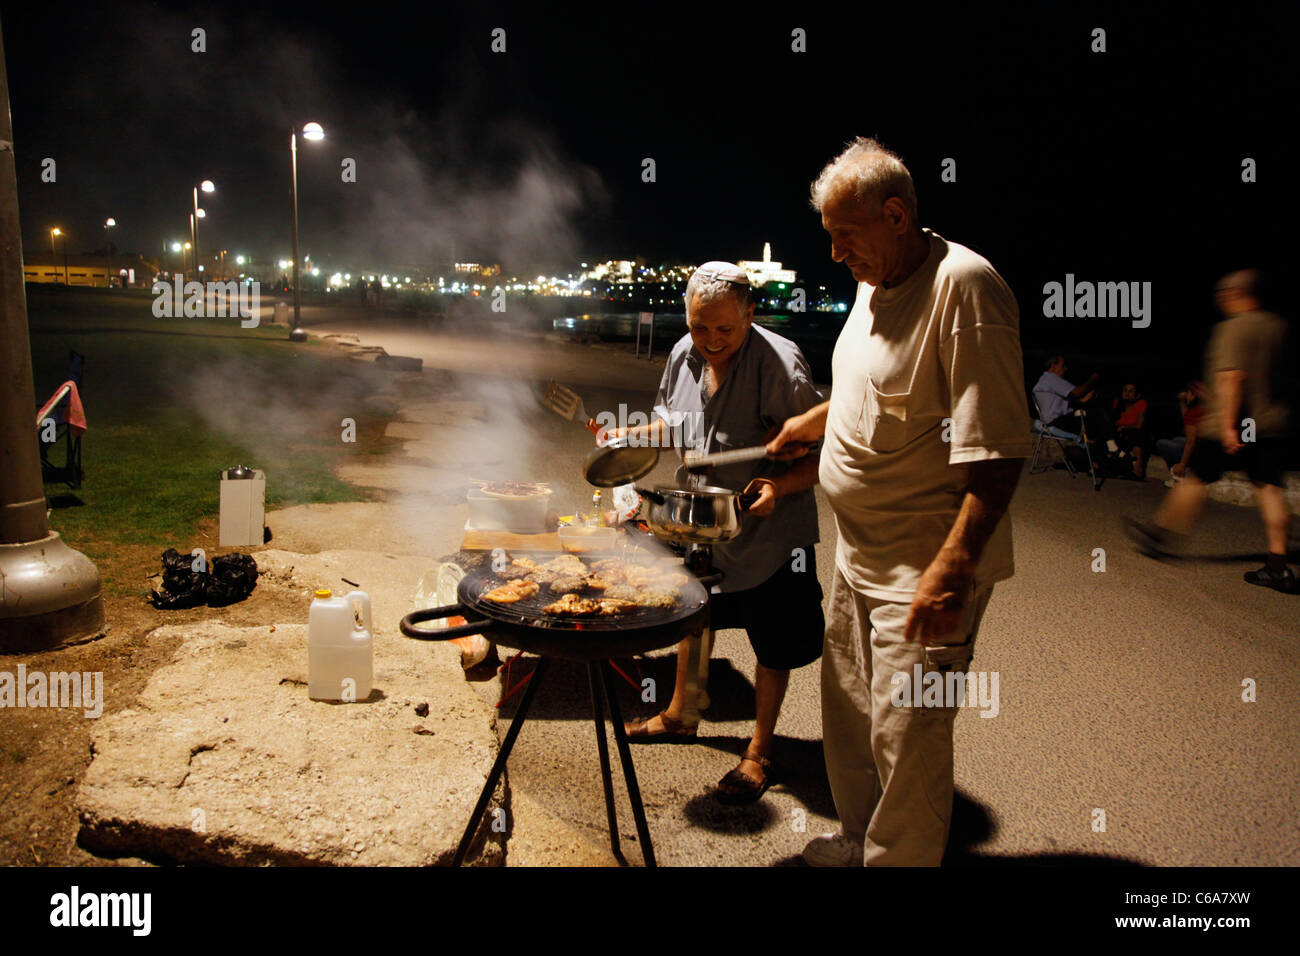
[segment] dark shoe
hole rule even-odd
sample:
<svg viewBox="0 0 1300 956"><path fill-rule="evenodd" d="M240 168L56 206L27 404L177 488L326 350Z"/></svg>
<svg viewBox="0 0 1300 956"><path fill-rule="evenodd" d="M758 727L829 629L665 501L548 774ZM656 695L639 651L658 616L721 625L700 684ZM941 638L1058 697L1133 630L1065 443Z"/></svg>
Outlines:
<svg viewBox="0 0 1300 956"><path fill-rule="evenodd" d="M1289 567L1281 571L1273 571L1266 565L1258 570L1246 572L1243 579L1249 583L1274 589L1289 594L1297 593L1297 580Z"/></svg>
<svg viewBox="0 0 1300 956"><path fill-rule="evenodd" d="M755 803L770 786L773 765L769 759L746 751L737 767L727 773L713 792L720 802L730 805L741 805ZM745 759L757 763L763 770L762 780L756 780L740 771Z"/></svg>
<svg viewBox="0 0 1300 956"><path fill-rule="evenodd" d="M644 718L625 724L625 733L630 742L685 742L696 738L697 726L687 724L669 717L665 711L656 715L660 721L663 729L656 731L650 729L650 723L656 717Z"/></svg>
<svg viewBox="0 0 1300 956"><path fill-rule="evenodd" d="M1156 560L1164 560L1175 556L1175 552L1170 546L1173 537L1173 533L1151 522L1142 521L1126 516L1123 520L1125 533L1133 542L1140 553Z"/></svg>

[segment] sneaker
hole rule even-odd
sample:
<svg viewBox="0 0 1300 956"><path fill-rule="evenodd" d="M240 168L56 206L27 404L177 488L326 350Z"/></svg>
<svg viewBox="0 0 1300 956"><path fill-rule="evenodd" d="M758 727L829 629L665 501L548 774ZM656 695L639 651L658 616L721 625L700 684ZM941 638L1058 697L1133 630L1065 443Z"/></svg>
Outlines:
<svg viewBox="0 0 1300 956"><path fill-rule="evenodd" d="M862 865L864 849L863 844L851 840L841 832L819 836L809 842L804 849L802 855L806 864L815 867L846 867Z"/></svg>
<svg viewBox="0 0 1300 956"><path fill-rule="evenodd" d="M1297 593L1297 580L1289 567L1281 571L1271 570L1267 565L1257 570L1244 573L1244 580L1249 583L1274 589L1286 593Z"/></svg>
<svg viewBox="0 0 1300 956"><path fill-rule="evenodd" d="M1165 480L1163 484L1165 488L1172 488L1182 480L1178 476L1172 475L1167 479Z"/></svg>

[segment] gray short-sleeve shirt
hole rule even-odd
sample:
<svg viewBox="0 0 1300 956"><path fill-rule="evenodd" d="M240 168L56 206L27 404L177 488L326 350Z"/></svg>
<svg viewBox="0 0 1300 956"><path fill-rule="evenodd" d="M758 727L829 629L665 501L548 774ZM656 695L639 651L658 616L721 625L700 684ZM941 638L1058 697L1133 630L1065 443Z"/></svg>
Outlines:
<svg viewBox="0 0 1300 956"><path fill-rule="evenodd" d="M696 449L708 453L764 444L772 428L822 402L805 359L796 343L754 324L716 393L706 401L703 388L706 363L687 334L672 348L654 407L655 415L673 428L679 451ZM726 573L719 591L733 592L757 587L771 577L783 563L795 560L791 552L818 542L818 523L813 489L778 498L771 516L743 515L741 535L713 549L714 565ZM778 476L794 464L764 459L714 468L708 478L710 484L741 492L753 478ZM677 476L683 481L688 474L681 468Z"/></svg>

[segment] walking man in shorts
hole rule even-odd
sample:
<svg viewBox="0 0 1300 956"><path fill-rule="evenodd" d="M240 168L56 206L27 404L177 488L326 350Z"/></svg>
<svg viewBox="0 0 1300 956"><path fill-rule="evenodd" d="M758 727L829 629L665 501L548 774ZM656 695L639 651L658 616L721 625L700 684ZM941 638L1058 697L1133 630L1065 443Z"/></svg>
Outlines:
<svg viewBox="0 0 1300 956"><path fill-rule="evenodd" d="M1143 553L1158 559L1171 555L1203 510L1208 486L1218 480L1226 470L1244 470L1254 486L1267 537L1268 552L1264 567L1244 574L1245 582L1297 594L1297 581L1286 561L1291 515L1285 496L1285 456L1291 413L1281 396L1287 332L1287 321L1263 308L1258 289L1259 271L1245 270L1226 275L1216 286L1216 304L1226 318L1214 326L1207 349L1205 379L1207 396L1205 412L1196 426L1196 439L1183 479L1171 489L1151 523L1128 519L1127 532Z"/></svg>

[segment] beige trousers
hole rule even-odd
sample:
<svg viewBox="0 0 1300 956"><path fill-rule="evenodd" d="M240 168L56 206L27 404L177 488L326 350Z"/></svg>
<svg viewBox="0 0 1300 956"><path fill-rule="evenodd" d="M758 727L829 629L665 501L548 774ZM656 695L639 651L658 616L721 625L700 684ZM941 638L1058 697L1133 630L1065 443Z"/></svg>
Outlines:
<svg viewBox="0 0 1300 956"><path fill-rule="evenodd" d="M917 663L924 672L966 671L972 655L975 636L993 588L971 593L958 630L932 647L903 639L910 605L875 599L856 592L837 569L828 602L826 634L821 668L824 754L834 802L845 836L864 845L863 864L869 866L938 866L943 856L951 820L953 793L953 726L958 707L894 706L897 700L913 701L893 676L899 672L913 679Z"/></svg>

